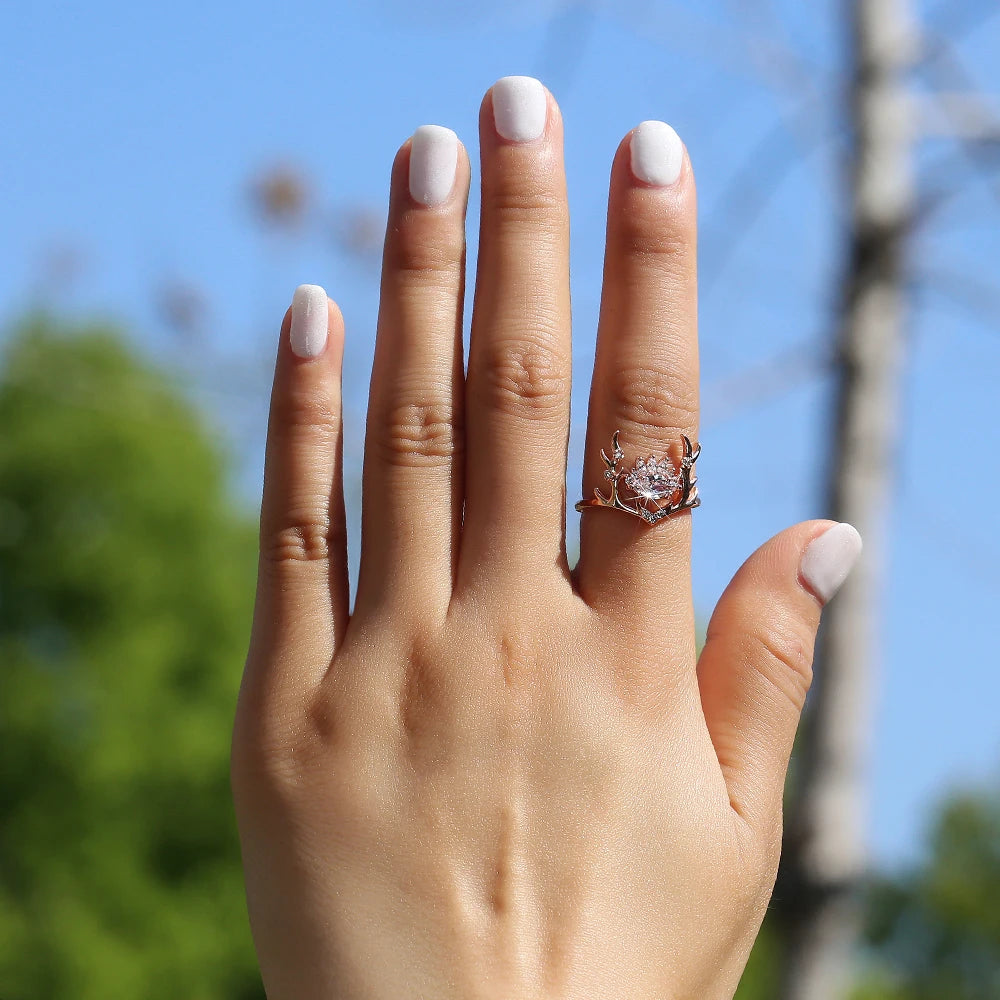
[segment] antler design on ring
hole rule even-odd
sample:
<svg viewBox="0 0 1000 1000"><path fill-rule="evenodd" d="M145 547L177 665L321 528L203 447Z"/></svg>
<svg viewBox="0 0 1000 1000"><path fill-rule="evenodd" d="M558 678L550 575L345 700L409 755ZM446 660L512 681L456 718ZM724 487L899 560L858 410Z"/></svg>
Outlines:
<svg viewBox="0 0 1000 1000"><path fill-rule="evenodd" d="M619 431L615 430L612 439L612 458L602 449L601 454L606 466L604 475L611 483L611 495L605 496L595 487L593 499L585 499L576 503L575 510L582 511L589 507L606 507L620 510L654 524L680 511L701 505L692 467L702 451L700 445L693 447L689 437L682 435L684 449L679 468L666 456L658 461L652 454L647 458L639 457L628 472L618 467L625 454L619 444ZM622 498L622 486L632 493Z"/></svg>

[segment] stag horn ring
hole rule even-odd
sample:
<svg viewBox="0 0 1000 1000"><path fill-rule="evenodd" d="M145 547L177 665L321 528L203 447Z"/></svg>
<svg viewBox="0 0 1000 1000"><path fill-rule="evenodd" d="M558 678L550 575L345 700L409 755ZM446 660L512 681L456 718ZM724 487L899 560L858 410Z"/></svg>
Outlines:
<svg viewBox="0 0 1000 1000"><path fill-rule="evenodd" d="M628 471L619 466L625 455L619 444L619 430L613 433L611 457L602 448L601 455L606 467L604 475L610 482L610 495L606 496L596 487L593 498L580 500L575 505L576 510L583 511L589 508L604 507L622 511L637 517L650 524L655 524L678 512L699 506L700 502L693 467L701 452L700 444L693 446L689 438L682 435L683 451L679 466L667 455L659 459L652 455L647 458L639 457Z"/></svg>

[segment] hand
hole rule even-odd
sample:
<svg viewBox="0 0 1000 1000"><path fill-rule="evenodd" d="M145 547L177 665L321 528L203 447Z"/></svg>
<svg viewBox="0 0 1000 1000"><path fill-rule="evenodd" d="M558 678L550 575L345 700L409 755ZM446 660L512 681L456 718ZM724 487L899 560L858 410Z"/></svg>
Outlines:
<svg viewBox="0 0 1000 1000"><path fill-rule="evenodd" d="M232 774L253 934L270 1000L657 998L711 1000L732 996L766 908L780 855L782 782L805 693L821 605L847 573L861 543L852 527L814 520L785 530L750 557L720 599L698 659L690 582L690 511L651 526L616 510L584 511L579 563L570 570L564 540L566 455L570 397L569 228L559 107L537 81L508 77L487 94L481 110L482 222L468 373L463 377L464 214L471 171L465 150L447 129L423 128L401 148L394 164L364 462L361 564L354 612L349 610L341 460L342 315L316 285L298 288L281 328L268 431L257 602L234 732ZM622 141L612 169L603 299L591 396L583 496L608 486L600 453L618 429L626 465L650 453L678 458L681 434L698 439L694 177L683 146L667 125L646 122Z"/></svg>

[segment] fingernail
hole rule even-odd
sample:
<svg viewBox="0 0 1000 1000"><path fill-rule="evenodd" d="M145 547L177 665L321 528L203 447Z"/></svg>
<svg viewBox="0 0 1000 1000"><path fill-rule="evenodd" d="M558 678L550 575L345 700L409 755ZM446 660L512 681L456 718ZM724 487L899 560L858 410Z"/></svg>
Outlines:
<svg viewBox="0 0 1000 1000"><path fill-rule="evenodd" d="M651 120L640 123L633 132L630 140L631 168L636 178L645 183L656 186L668 186L676 182L682 169L684 152L682 143L676 131L666 122Z"/></svg>
<svg viewBox="0 0 1000 1000"><path fill-rule="evenodd" d="M314 358L322 352L326 344L328 327L328 299L325 291L320 285L302 284L296 288L293 296L290 335L290 345L293 353L302 358Z"/></svg>
<svg viewBox="0 0 1000 1000"><path fill-rule="evenodd" d="M495 126L500 136L511 141L523 142L537 140L544 132L547 114L547 100L545 88L537 79L524 76L508 76L497 81L492 88L492 102Z"/></svg>
<svg viewBox="0 0 1000 1000"><path fill-rule="evenodd" d="M445 127L436 125L422 125L412 135L409 168L409 188L412 198L427 207L438 205L446 200L454 187L458 155L458 139L455 132Z"/></svg>
<svg viewBox="0 0 1000 1000"><path fill-rule="evenodd" d="M828 529L809 544L802 557L800 571L803 578L824 603L830 600L846 579L862 550L862 539L857 530L849 523L838 523Z"/></svg>

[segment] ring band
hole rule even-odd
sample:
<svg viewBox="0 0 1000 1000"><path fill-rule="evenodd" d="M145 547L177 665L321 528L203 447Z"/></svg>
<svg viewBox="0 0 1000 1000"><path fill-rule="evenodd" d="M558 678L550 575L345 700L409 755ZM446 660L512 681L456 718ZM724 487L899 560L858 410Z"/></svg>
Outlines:
<svg viewBox="0 0 1000 1000"><path fill-rule="evenodd" d="M625 455L618 442L620 431L613 433L611 458L602 448L601 455L606 466L604 477L612 483L610 495L606 496L596 487L593 498L580 500L575 505L576 510L583 511L589 508L604 507L621 511L640 518L650 524L655 524L678 512L699 506L700 502L693 467L701 452L700 444L693 447L689 437L682 435L684 448L679 467L667 455L658 460L652 454L647 458L639 457L628 472L618 466ZM623 485L626 489L626 496L622 495Z"/></svg>

